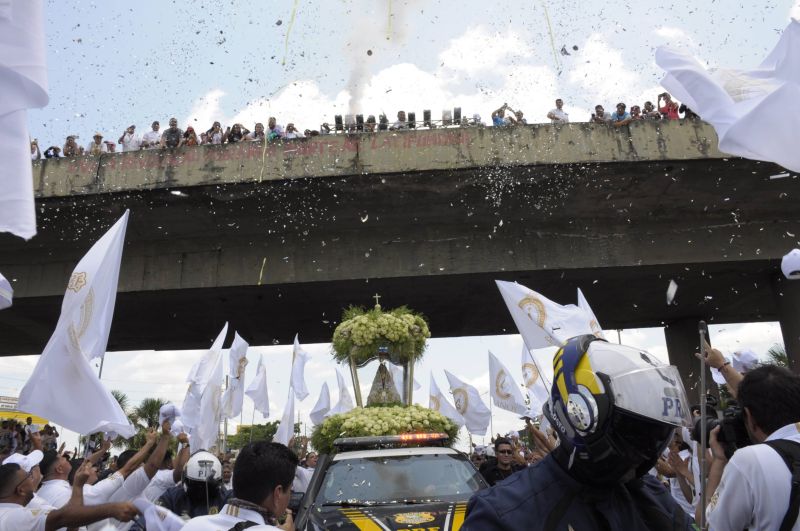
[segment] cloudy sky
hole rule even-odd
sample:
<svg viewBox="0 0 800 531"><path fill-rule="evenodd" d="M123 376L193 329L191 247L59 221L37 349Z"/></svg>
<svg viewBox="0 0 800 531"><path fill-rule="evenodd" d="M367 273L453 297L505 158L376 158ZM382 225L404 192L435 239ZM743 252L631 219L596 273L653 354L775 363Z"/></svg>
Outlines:
<svg viewBox="0 0 800 531"><path fill-rule="evenodd" d="M373 114L432 109L436 118L442 109L460 106L468 116L478 112L486 121L493 110L505 102L524 111L531 122L543 121L556 96L563 98L573 121L585 120L594 104L639 103L657 98L661 74L654 62L654 48L665 44L688 49L710 67L749 68L757 65L773 46L791 16L800 17L800 5L796 0L727 2L676 0L670 3L623 1L532 0L504 2L397 0L297 0L186 2L143 0L138 2L56 1L46 1L50 96L49 107L29 113L30 133L44 146L63 143L66 134L78 134L85 145L96 130L115 142L127 125L136 124L142 134L152 121L177 116L182 127L208 128L214 120L250 125L274 115L280 123L294 122L300 129L316 128L337 113L358 112ZM126 392L133 402L156 396L180 403L186 390L185 376L202 351L160 352L109 353L102 377L108 387ZM450 370L485 392L489 389L487 350L491 350L512 370L518 367L522 342L518 335L431 340L426 356L416 369L422 388L414 399L426 404L430 373L445 390L444 368ZM273 420L279 417L286 402L291 346L251 347L246 381L252 377L260 353L267 362ZM716 346L730 351L749 346L760 354L781 338L777 324L769 323L711 327ZM335 399L335 372L328 345L305 345L313 357L306 374L311 396L297 405L301 420L306 419L324 380L330 384ZM36 357L0 358L0 395L16 395L35 364ZM622 331L622 342L647 349L666 360L662 329ZM520 428L514 416L495 409L494 432ZM243 421L250 422L253 405L246 399Z"/></svg>

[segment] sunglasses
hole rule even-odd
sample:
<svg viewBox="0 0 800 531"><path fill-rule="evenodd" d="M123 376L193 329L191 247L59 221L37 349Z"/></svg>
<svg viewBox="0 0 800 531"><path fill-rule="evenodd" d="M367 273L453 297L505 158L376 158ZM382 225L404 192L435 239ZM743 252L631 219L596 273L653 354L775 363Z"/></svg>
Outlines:
<svg viewBox="0 0 800 531"><path fill-rule="evenodd" d="M510 450L500 450L496 453L503 455L512 455L514 451Z"/></svg>

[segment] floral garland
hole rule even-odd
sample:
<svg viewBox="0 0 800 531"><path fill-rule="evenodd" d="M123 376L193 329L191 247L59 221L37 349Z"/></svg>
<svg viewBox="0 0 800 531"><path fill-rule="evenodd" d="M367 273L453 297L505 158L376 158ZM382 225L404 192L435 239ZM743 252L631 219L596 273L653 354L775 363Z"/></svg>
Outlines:
<svg viewBox="0 0 800 531"><path fill-rule="evenodd" d="M377 407L356 408L346 413L331 416L314 428L311 439L312 445L318 452L330 454L334 449L333 443L335 439L342 437L397 435L405 433L447 433L449 437L448 444L454 445L459 428L449 419L437 411L417 405L408 406L394 405Z"/></svg>
<svg viewBox="0 0 800 531"><path fill-rule="evenodd" d="M385 348L386 356L395 363L413 363L421 358L426 347L426 340L431 336L427 323L422 315L414 312L404 306L384 312L378 304L369 311L359 307L350 307L344 312L342 321L334 331L332 346L334 358L341 363L353 360L357 365L361 365L376 356L381 348Z"/></svg>

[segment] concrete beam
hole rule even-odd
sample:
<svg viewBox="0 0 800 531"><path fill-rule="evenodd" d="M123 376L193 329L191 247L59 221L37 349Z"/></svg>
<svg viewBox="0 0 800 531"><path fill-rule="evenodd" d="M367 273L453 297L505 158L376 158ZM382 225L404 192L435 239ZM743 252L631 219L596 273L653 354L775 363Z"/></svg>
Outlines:
<svg viewBox="0 0 800 531"><path fill-rule="evenodd" d="M776 302L778 319L780 324L785 348L791 369L796 372L800 372L800 280L787 280L781 273L775 273L773 277L773 288Z"/></svg>

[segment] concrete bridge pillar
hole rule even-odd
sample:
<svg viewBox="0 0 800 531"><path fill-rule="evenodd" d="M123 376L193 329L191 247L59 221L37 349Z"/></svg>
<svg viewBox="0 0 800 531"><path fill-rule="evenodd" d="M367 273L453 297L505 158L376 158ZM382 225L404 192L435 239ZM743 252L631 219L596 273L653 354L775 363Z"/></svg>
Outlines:
<svg viewBox="0 0 800 531"><path fill-rule="evenodd" d="M699 351L699 343L698 322L703 318L688 318L668 323L664 330L670 364L675 365L679 370L682 376L684 385L690 404L699 404L700 376L700 364L694 353ZM710 370L707 374L707 388L716 391L716 385L712 380Z"/></svg>
<svg viewBox="0 0 800 531"><path fill-rule="evenodd" d="M773 291L778 311L778 316L785 348L789 361L790 368L796 372L800 372L800 280L788 280L781 274L776 274L773 278Z"/></svg>

